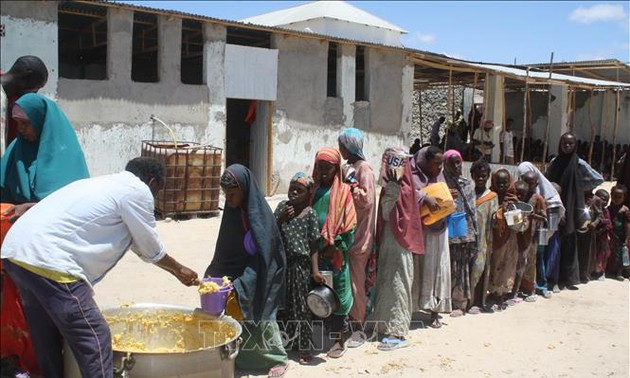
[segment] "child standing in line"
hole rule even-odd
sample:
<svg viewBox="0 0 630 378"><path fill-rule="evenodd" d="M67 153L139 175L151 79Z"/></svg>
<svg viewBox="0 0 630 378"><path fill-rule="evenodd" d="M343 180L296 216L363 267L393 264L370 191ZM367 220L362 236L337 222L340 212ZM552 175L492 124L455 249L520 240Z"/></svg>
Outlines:
<svg viewBox="0 0 630 378"><path fill-rule="evenodd" d="M607 261L611 253L610 244L611 240L612 224L609 211L607 207L610 199L609 193L605 189L600 189L595 192L595 196L599 197L602 202L602 221L596 231L596 245L595 268L592 278L602 281L605 279L605 274Z"/></svg>
<svg viewBox="0 0 630 378"><path fill-rule="evenodd" d="M621 281L628 277L629 267L624 265L624 254L628 253L627 249L630 242L630 209L624 205L627 195L628 190L624 185L619 184L611 189L611 205L608 207L613 225L613 229L611 243L611 254L608 260L607 270L610 275Z"/></svg>
<svg viewBox="0 0 630 378"><path fill-rule="evenodd" d="M517 232L507 227L505 215L509 205L517 200L516 195L507 191L511 184L511 177L509 173L506 169L500 169L492 175L491 184L491 190L497 193L499 206L500 206L496 214L496 221L493 226L493 242L491 258L490 275L490 281L488 290L497 306L497 308L502 310L507 308L508 304L516 302L514 301L508 302L508 294L511 293L518 258L517 247Z"/></svg>
<svg viewBox="0 0 630 378"><path fill-rule="evenodd" d="M536 267L538 243L535 232L541 220L545 220L546 208L544 198L532 190L537 185L531 185L524 181L519 181L515 183L516 193L519 201L529 203L533 208L533 212L528 219L526 219L523 226L524 230L517 235L519 258L516 273L515 282L512 293L513 299L517 294L521 289L526 302L532 302L536 300L535 290L536 276ZM524 176L528 181L537 180L537 176L532 172L527 172ZM548 293L545 291L544 295L548 298Z"/></svg>
<svg viewBox="0 0 630 378"><path fill-rule="evenodd" d="M291 346L299 348L300 364L309 364L312 360L310 349L312 336L311 319L311 312L306 305L306 298L310 290L310 281L311 275L315 282L322 284L325 280L318 270L311 270L311 257L317 250L317 243L320 237L317 215L309 203L315 180L301 172L297 172L292 178L289 186L288 199L280 202L274 213L283 239L287 260L286 289L286 331L292 341L297 338L298 342L292 342Z"/></svg>
<svg viewBox="0 0 630 378"><path fill-rule="evenodd" d="M485 160L481 159L472 164L470 171L475 187L477 222L478 231L477 244L477 253L472 257L470 265L471 301L472 306L468 311L469 314L479 314L481 311L490 313L495 311L486 303L490 272L490 266L492 247L493 225L495 214L499 206L497 193L485 187L490 176L490 166Z"/></svg>

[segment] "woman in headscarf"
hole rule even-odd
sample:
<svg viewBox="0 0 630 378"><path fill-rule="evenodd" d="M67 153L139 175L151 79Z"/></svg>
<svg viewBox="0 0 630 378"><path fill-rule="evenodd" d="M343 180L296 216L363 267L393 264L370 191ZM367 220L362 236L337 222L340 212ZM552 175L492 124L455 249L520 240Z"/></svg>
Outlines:
<svg viewBox="0 0 630 378"><path fill-rule="evenodd" d="M372 319L377 321L377 331L385 336L378 348L382 350L394 350L408 345L406 338L409 331L412 313L413 259L413 254L422 254L424 249L419 206L414 186L410 163L407 161L401 174L392 169L388 169L387 158L392 155L398 157L407 155L402 147L388 148L384 154L380 177L387 183L381 192L377 223L377 236L379 249L378 270L376 285L377 291Z"/></svg>
<svg viewBox="0 0 630 378"><path fill-rule="evenodd" d="M354 236L354 241L349 251L352 292L354 300L349 316L352 325L360 328L366 317L367 304L366 285L366 267L369 259L373 253L376 201L375 190L374 173L370 165L366 160L363 151L363 135L361 131L355 128L348 128L343 130L338 138L339 149L342 156L348 163L348 167L354 170L353 174L345 175L345 181L350 184L352 196L357 216L357 224ZM348 347L357 347L364 343L364 338L354 336L348 342Z"/></svg>
<svg viewBox="0 0 630 378"><path fill-rule="evenodd" d="M18 126L18 134L15 140L9 145L0 162L0 194L2 202L14 204L6 213L13 222L31 207L56 190L74 181L90 177L84 155L73 128L63 112L53 101L39 94L29 93L19 98L12 109L12 117ZM20 368L37 374L38 368L35 359L20 301L19 295L15 286L8 276L3 275L2 296L2 343L1 350L2 356L18 355Z"/></svg>
<svg viewBox="0 0 630 378"><path fill-rule="evenodd" d="M525 176L530 172L536 176L535 192L539 194L544 198L547 209L547 227L551 235L546 246L540 246L537 255L536 284L537 288L545 295L547 290L559 291L557 284L557 269L559 262L559 233L558 228L560 220L565 216L565 209L560 195L553 183L549 181L535 165L530 162L523 162L517 166L519 174L524 181L529 181Z"/></svg>
<svg viewBox="0 0 630 378"><path fill-rule="evenodd" d="M260 190L252 172L247 168L239 164L233 164L227 168L221 177L221 187L225 194L226 202L215 250L212 261L206 270L205 276L217 277L226 276L231 277L236 297L229 298L226 312L238 320L243 320L242 324L248 334L236 360L237 366L242 369L270 369L269 376L282 377L287 367L287 357L276 318L277 311L284 298L286 261L281 236L273 213Z"/></svg>
<svg viewBox="0 0 630 378"><path fill-rule="evenodd" d="M294 349L299 349L300 363L307 364L312 361L312 356L310 351L312 335L311 312L307 306L307 297L311 287L311 275L317 283L321 284L325 282L324 278L319 271L312 271L311 259L317 250L317 243L320 237L320 232L316 213L309 205L314 185L313 179L302 172L298 172L294 175L289 184L288 199L279 203L274 213L283 239L287 260L285 317L281 320L287 320L286 327L286 332L291 340L298 339L290 344Z"/></svg>
<svg viewBox="0 0 630 378"><path fill-rule="evenodd" d="M439 319L439 313L448 313L452 312L451 293L451 267L449 254L448 235L445 218L428 226L422 225L425 250L425 254L422 258L418 255L414 255L414 275L412 292L414 301L418 301L418 308L431 312L431 327L438 328L442 325ZM422 191L429 184L445 181L442 171L443 153L438 147L428 146L418 151L411 162L411 166L417 198L420 207L426 204L432 211L438 210L438 205L436 199Z"/></svg>
<svg viewBox="0 0 630 378"><path fill-rule="evenodd" d="M589 219L585 204L584 191L590 191L603 182L603 177L595 171L583 160L579 158L576 152L577 139L573 133L565 133L560 137L559 154L549 165L546 175L549 180L560 185L562 202L566 210L565 223L560 229L561 233L560 250L560 285L572 290L577 290L576 285L580 283L578 258L576 240L577 240L576 231L585 228Z"/></svg>
<svg viewBox="0 0 630 378"><path fill-rule="evenodd" d="M357 217L349 185L343 182L341 172L341 154L336 148L326 147L318 151L315 158L313 173L315 184L314 196L312 200L312 207L316 211L321 234L318 251L318 270L322 268L333 272L333 285L340 301L340 307L330 318L331 333L336 333L339 337L327 353L328 357L335 358L342 357L346 350L345 344L346 332L348 331L347 316L353 304L352 289L349 264L349 251L354 241L354 231L357 224Z"/></svg>
<svg viewBox="0 0 630 378"><path fill-rule="evenodd" d="M462 157L458 150L449 150L444 153L444 177L449 188L457 191L456 206L456 213L465 213L466 225L466 234L459 236L449 235L449 245L451 268L451 279L453 311L450 317L457 317L465 314L471 298L470 275L470 262L476 253L477 226L475 196L474 188L470 179L462 176Z"/></svg>
<svg viewBox="0 0 630 378"><path fill-rule="evenodd" d="M8 147L1 160L0 188L2 192L2 201L15 204L14 217L18 217L37 202L56 190L74 181L89 177L84 155L73 128L63 112L53 101L42 95L31 93L21 97L13 108L12 117L18 124L19 135Z"/></svg>

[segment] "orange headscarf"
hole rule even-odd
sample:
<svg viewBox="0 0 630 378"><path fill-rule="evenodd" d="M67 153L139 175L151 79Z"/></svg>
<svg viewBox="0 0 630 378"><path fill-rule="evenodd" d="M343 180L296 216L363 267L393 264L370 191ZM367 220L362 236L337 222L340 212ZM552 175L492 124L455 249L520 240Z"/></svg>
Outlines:
<svg viewBox="0 0 630 378"><path fill-rule="evenodd" d="M324 147L317 152L312 176L315 178L315 194L320 185L320 178L317 169L318 162L325 161L334 165L338 168L332 183L330 191L330 197L328 213L326 220L322 228L321 235L324 240L326 245L334 245L336 236L343 234L355 228L357 223L357 217L351 193L350 186L342 181L342 169L341 164L342 158L338 149L330 147Z"/></svg>

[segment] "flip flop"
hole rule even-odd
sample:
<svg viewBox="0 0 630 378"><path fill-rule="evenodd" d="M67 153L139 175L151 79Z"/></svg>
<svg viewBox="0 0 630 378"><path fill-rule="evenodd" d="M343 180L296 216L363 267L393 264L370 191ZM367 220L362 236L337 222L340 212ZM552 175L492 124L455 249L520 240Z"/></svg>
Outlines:
<svg viewBox="0 0 630 378"><path fill-rule="evenodd" d="M383 351L391 351L407 347L410 345L409 341L405 339L393 338L384 338L381 343L377 346L377 349Z"/></svg>
<svg viewBox="0 0 630 378"><path fill-rule="evenodd" d="M509 299L505 302L509 305L507 306L514 306L523 302L524 301L520 298L516 297L514 298Z"/></svg>
<svg viewBox="0 0 630 378"><path fill-rule="evenodd" d="M288 369L288 364L284 364L286 365L277 365L271 368L268 373L268 377L271 378L280 378L284 377L285 374Z"/></svg>
<svg viewBox="0 0 630 378"><path fill-rule="evenodd" d="M535 302L537 298L537 295L535 294L531 294L533 295L528 295L530 296L525 297L524 301L527 302L532 303L530 302Z"/></svg>
<svg viewBox="0 0 630 378"><path fill-rule="evenodd" d="M481 309L477 306L473 306L468 310L468 314L476 315L481 313Z"/></svg>
<svg viewBox="0 0 630 378"><path fill-rule="evenodd" d="M331 358L338 358L342 357L345 353L346 352L346 348L341 345L337 342L336 342L331 349L327 352L327 356Z"/></svg>
<svg viewBox="0 0 630 378"><path fill-rule="evenodd" d="M367 339L367 335L363 332L359 331L354 331L356 332L353 332L350 338L346 343L346 347L351 348L357 348L363 345Z"/></svg>
<svg viewBox="0 0 630 378"><path fill-rule="evenodd" d="M460 317L465 315L465 313L464 311L460 309L456 309L450 313L450 317L457 318L455 317Z"/></svg>
<svg viewBox="0 0 630 378"><path fill-rule="evenodd" d="M429 325L431 328L438 329L442 327L442 323L438 320L440 319L434 319Z"/></svg>

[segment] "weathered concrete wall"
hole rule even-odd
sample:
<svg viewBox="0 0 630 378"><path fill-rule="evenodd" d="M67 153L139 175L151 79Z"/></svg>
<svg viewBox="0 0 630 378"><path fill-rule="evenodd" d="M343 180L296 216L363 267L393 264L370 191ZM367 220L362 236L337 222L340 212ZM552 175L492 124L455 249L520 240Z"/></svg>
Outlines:
<svg viewBox="0 0 630 378"><path fill-rule="evenodd" d="M160 39L158 61L160 83L140 83L131 81L131 64L133 12L111 9L108 15L108 80L102 81L58 79L58 102L74 126L85 153L91 175L95 176L120 171L129 159L140 155L141 140L173 140L172 136L165 127L158 123L153 128L149 116L154 115L173 128L177 140L207 143L206 129L209 122L208 99L208 88L203 85L183 85L179 79L179 64L180 38L175 36L181 35L181 19L169 19L164 16L158 17Z"/></svg>
<svg viewBox="0 0 630 378"><path fill-rule="evenodd" d="M49 71L48 83L39 92L54 99L57 94L58 62L57 2L27 1L2 1L0 21L5 27L5 36L0 39L0 68L4 71L8 71L18 57L25 55L36 55L44 61Z"/></svg>
<svg viewBox="0 0 630 378"><path fill-rule="evenodd" d="M363 130L366 136L364 148L368 161L379 168L381 156L385 148L403 144L400 129L402 124L401 117L403 110L408 111L404 121L410 126L411 93L405 98L408 104L403 108L401 92L405 79L412 85L411 71L403 56L387 55L371 52L365 66L369 73L370 101L349 103L347 98L326 98L327 59L328 45L324 42L301 39L288 36L274 36L271 45L279 50L278 67L278 98L275 104L272 120L273 140L273 173L280 181L277 192L286 192L291 175L299 170L311 173L314 157L318 149L327 146L337 146L337 138L346 121L354 119L353 125ZM353 52L342 47L342 82L337 84L344 89L339 93L354 96L354 82L353 63L348 61ZM384 125L389 129L385 133L383 127L375 128L374 124ZM406 67L405 75L401 74Z"/></svg>
<svg viewBox="0 0 630 378"><path fill-rule="evenodd" d="M181 19L160 14L158 18L158 83L143 83L131 81L133 12L114 8L108 8L107 80L76 80L57 77L58 51L57 2L37 2L37 5L11 2L2 5L2 22L7 26L7 33L21 38L2 38L2 68L6 70L17 56L34 53L44 59L50 70L50 80L43 93L56 98L75 128L86 155L91 174L95 176L119 171L129 159L139 154L142 140L172 140L171 134L157 122L153 128L149 116L154 115L174 128L177 140L205 143L224 148L226 135L225 60L226 27L204 23L204 85L185 85L180 82ZM336 146L339 133L343 127L355 126L365 130L365 152L377 172L384 148L403 144L411 129L413 67L402 54L384 53L378 49L366 52L366 80L370 101L355 102L355 45L340 44L338 59L338 98L326 97L328 42L274 34L271 46L279 50L277 99L272 108L273 174L281 179L280 192L285 191L290 177L296 170L310 172L316 150L325 146Z"/></svg>
<svg viewBox="0 0 630 378"><path fill-rule="evenodd" d="M410 131L410 114L403 115L403 79L408 80L412 85L413 79L409 77L407 72L403 75L404 69L408 66L403 54L387 52L376 48L366 48L365 61L366 80L370 106L370 124L360 128L370 131L388 134L397 134L401 133L402 120L405 120L405 131ZM404 110L409 113L407 106L411 107L411 92L404 96L407 103ZM409 90L408 85L404 87Z"/></svg>

